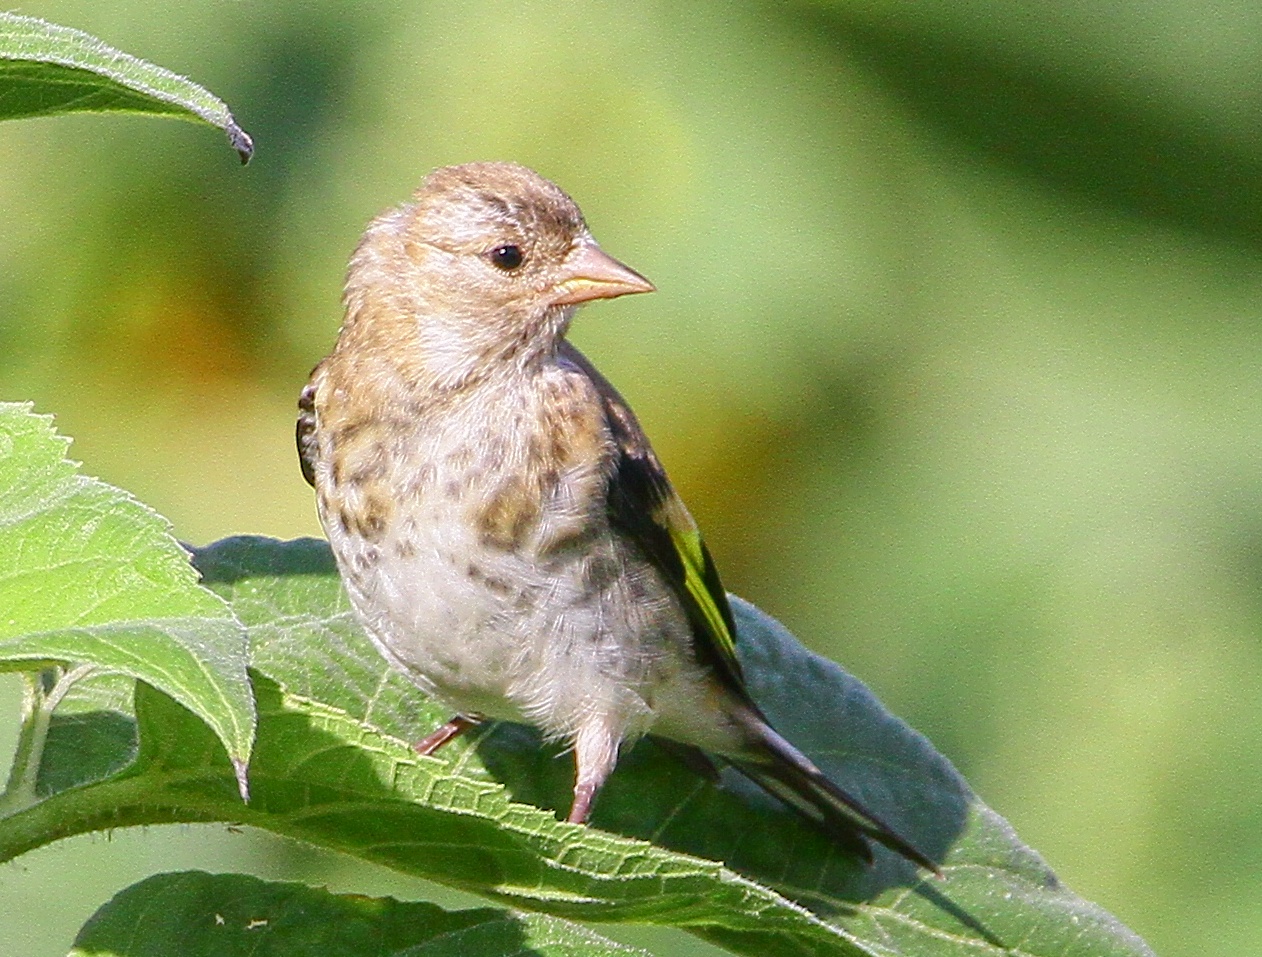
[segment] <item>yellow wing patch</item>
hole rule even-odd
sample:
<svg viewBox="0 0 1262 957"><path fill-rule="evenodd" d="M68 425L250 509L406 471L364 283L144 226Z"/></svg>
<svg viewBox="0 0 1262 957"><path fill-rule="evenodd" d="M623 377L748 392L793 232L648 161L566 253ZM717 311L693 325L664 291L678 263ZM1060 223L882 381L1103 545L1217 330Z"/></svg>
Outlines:
<svg viewBox="0 0 1262 957"><path fill-rule="evenodd" d="M684 590L693 603L699 622L704 628L704 639L708 639L717 655L738 680L743 676L737 657L730 610L713 562L693 519L672 489L656 517L669 533L671 543L680 560L684 574Z"/></svg>

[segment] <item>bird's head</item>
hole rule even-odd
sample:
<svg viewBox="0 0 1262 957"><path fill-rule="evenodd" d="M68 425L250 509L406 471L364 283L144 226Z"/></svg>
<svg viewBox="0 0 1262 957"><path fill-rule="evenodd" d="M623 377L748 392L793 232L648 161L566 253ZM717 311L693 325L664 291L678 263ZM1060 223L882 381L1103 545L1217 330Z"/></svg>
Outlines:
<svg viewBox="0 0 1262 957"><path fill-rule="evenodd" d="M585 302L655 289L647 279L603 252L594 240L575 202L558 187L529 169L512 163L489 162L439 168L427 176L409 204L381 216L371 225L351 262L346 291L348 323L386 320L392 336L412 338L435 359L528 362L532 357L553 352L566 330L575 307Z"/></svg>

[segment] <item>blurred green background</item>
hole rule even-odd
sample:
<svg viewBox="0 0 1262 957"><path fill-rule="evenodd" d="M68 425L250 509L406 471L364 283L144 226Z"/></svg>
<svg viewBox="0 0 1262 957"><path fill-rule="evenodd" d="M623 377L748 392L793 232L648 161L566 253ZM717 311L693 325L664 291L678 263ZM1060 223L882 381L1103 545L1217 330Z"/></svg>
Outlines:
<svg viewBox="0 0 1262 957"><path fill-rule="evenodd" d="M406 195L435 164L509 158L538 168L578 199L603 246L657 282L659 294L585 310L573 336L630 398L707 535L728 586L781 618L804 642L842 662L939 747L1077 892L1114 912L1167 957L1250 953L1262 932L1262 756L1262 327L1262 11L1247 2L1016 2L558 3L43 0L21 11L78 27L203 83L228 102L259 148L245 171L213 130L131 117L47 119L0 125L0 399L32 399L70 435L85 471L130 490L171 519L180 538L200 544L232 533L318 534L311 494L299 476L291 440L295 395L336 334L343 264L367 220ZM75 839L0 868L0 938L15 955L62 955L78 925L115 890L153 870L196 866L302 877L342 888L416 895L417 885L252 835L201 826ZM674 938L636 937L665 953L685 953ZM0 704L16 715L17 681L5 679Z"/></svg>

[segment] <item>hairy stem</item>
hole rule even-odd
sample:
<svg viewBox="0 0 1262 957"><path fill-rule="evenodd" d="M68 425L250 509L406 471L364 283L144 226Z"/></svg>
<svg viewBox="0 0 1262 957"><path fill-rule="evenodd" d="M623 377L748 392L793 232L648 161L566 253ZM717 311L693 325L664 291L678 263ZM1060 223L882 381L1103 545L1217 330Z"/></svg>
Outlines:
<svg viewBox="0 0 1262 957"><path fill-rule="evenodd" d="M80 665L68 671L59 666L23 674L24 689L19 736L5 790L0 796L0 817L9 816L37 802L37 783L52 714L72 686L95 669L93 665Z"/></svg>

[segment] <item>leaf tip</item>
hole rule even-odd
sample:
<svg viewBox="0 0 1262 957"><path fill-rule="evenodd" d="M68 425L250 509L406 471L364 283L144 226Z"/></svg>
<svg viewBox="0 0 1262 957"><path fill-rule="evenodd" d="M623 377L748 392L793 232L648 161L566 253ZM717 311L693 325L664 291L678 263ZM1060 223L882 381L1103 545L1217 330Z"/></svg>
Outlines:
<svg viewBox="0 0 1262 957"><path fill-rule="evenodd" d="M253 156L254 146L252 139L243 129L234 122L230 120L224 128L233 149L238 153L242 165L248 164Z"/></svg>
<svg viewBox="0 0 1262 957"><path fill-rule="evenodd" d="M248 762L243 759L233 757L232 762L235 776L238 786L239 793L244 803L248 804L250 799L248 777Z"/></svg>

